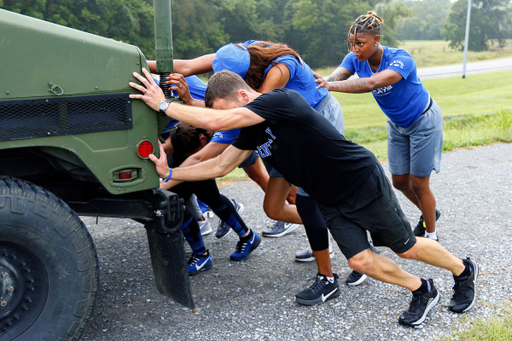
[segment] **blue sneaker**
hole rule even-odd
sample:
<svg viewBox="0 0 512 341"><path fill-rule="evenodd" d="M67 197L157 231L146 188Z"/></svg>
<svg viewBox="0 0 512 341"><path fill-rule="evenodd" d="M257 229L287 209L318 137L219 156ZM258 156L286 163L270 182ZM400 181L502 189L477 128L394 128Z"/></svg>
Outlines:
<svg viewBox="0 0 512 341"><path fill-rule="evenodd" d="M232 261L240 261L246 259L252 251L258 247L261 241L261 237L255 232L251 230L252 236L246 241L240 240L237 244L235 252L232 253L230 257Z"/></svg>
<svg viewBox="0 0 512 341"><path fill-rule="evenodd" d="M188 272L190 276L192 276L209 269L212 267L212 260L208 250L206 255L199 255L193 254L191 258L188 261Z"/></svg>

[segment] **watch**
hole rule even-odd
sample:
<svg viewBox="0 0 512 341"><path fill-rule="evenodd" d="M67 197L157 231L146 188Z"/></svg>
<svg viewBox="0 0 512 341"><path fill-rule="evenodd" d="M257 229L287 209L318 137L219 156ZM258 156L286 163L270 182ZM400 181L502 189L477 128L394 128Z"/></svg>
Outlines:
<svg viewBox="0 0 512 341"><path fill-rule="evenodd" d="M172 101L167 100L162 102L161 102L159 106L159 111L164 114L165 114L165 112L169 106L171 102Z"/></svg>

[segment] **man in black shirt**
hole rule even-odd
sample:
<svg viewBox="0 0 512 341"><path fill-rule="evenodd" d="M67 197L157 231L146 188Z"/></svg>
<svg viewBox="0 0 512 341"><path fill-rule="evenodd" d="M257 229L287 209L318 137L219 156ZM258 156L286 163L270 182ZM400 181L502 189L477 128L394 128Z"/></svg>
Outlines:
<svg viewBox="0 0 512 341"><path fill-rule="evenodd" d="M414 259L451 271L456 284L449 308L455 312L465 312L474 305L476 280L478 276L478 265L470 259L458 259L433 240L414 236L411 228L399 205L393 190L378 161L370 151L346 139L322 116L309 106L305 100L293 90L279 89L262 95L250 88L239 76L223 70L210 79L205 100L207 106L217 110L187 107L176 103L166 103L163 95L146 71L146 79L134 73L144 86L133 83L129 84L145 94L129 96L144 100L149 106L183 122L213 130L242 128L238 137L219 157L186 168L169 169L164 154L158 160L154 155L150 157L161 177L187 181L198 181L226 175L255 150L284 176L287 181L301 187L318 202L331 233L346 257L351 268L379 280L412 290L413 298L409 308L400 315L399 323L414 326L421 324L430 310L438 303L440 296L432 280L423 279L406 272L390 259L370 251L366 232L370 232L375 245L388 246L400 257ZM326 300L333 293L326 293Z"/></svg>

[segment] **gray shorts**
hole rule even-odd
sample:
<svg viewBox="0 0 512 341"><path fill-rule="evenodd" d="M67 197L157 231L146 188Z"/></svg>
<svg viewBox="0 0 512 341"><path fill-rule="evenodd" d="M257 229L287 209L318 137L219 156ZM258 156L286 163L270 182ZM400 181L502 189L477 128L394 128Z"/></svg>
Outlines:
<svg viewBox="0 0 512 341"><path fill-rule="evenodd" d="M255 164L259 155L258 154L256 151L253 151L238 167L238 168L242 168L251 166Z"/></svg>
<svg viewBox="0 0 512 341"><path fill-rule="evenodd" d="M388 162L390 174L399 175L409 174L419 177L428 177L434 169L438 174L440 171L440 164L443 147L443 120L441 110L436 102L432 99L432 105L412 126L405 128L397 125L388 120Z"/></svg>
<svg viewBox="0 0 512 341"><path fill-rule="evenodd" d="M375 246L386 246L390 248L396 253L402 253L407 251L417 242L410 225L401 208L390 182L380 164L376 162L374 171L365 182L343 200L332 206L319 205L331 234L348 260L357 254L370 247L367 236L367 231L369 231Z"/></svg>

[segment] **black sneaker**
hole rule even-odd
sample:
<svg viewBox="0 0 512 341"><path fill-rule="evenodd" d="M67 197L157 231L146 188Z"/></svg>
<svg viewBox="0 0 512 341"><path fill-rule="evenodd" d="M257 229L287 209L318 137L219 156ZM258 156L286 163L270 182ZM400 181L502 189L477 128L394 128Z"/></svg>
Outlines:
<svg viewBox="0 0 512 341"><path fill-rule="evenodd" d="M476 282L478 277L479 271L479 267L477 263L467 258L468 259L463 259L464 265L469 266L471 274L469 276L461 277L455 277L454 275L455 284L453 288L454 292L449 304L449 309L454 312L458 313L462 313L467 311L472 308L475 302L476 298Z"/></svg>
<svg viewBox="0 0 512 341"><path fill-rule="evenodd" d="M425 221L424 223L423 215L421 215L419 221L414 230L414 235L416 236L423 237L425 236L426 226ZM437 208L436 211L436 221L438 220L441 215L441 210L440 212Z"/></svg>
<svg viewBox="0 0 512 341"><path fill-rule="evenodd" d="M326 277L317 273L316 278L309 279L311 280L316 279L312 286L305 290L295 295L297 303L305 305L312 305L321 304L328 300L339 296L340 292L338 282L338 274L333 274L334 278L334 282L330 283Z"/></svg>
<svg viewBox="0 0 512 341"><path fill-rule="evenodd" d="M349 286L356 286L361 284L366 280L367 276L367 275L360 273L354 270L349 274L349 275L346 280L346 284Z"/></svg>
<svg viewBox="0 0 512 341"><path fill-rule="evenodd" d="M411 302L409 308L400 315L399 319L399 323L403 325L412 326L417 326L423 323L428 313L439 301L440 297L439 293L435 287L432 279L427 280L430 284L430 291L424 294L414 294Z"/></svg>

